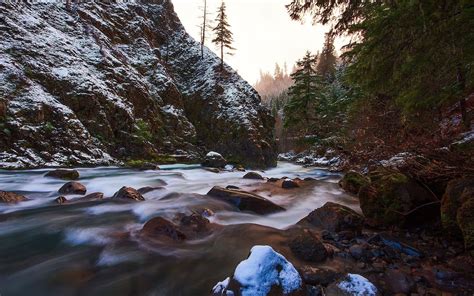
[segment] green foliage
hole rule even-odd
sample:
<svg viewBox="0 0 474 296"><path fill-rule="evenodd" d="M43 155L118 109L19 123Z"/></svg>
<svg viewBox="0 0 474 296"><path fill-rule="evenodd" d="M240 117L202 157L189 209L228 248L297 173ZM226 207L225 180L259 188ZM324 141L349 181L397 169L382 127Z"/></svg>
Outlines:
<svg viewBox="0 0 474 296"><path fill-rule="evenodd" d="M43 125L45 126L43 127L46 132L49 133L50 133L55 129L53 124L51 122L47 122Z"/></svg>
<svg viewBox="0 0 474 296"><path fill-rule="evenodd" d="M138 119L136 120L135 131L135 135L143 141L152 141L153 137L153 135L147 122L146 122L142 119Z"/></svg>

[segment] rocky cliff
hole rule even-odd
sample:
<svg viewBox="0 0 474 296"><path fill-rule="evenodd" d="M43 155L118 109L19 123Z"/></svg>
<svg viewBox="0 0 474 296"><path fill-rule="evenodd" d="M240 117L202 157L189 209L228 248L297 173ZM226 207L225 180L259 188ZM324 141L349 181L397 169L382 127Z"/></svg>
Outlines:
<svg viewBox="0 0 474 296"><path fill-rule="evenodd" d="M63 3L48 1L37 1L32 4L8 1L0 3L0 167L16 168L48 166L89 165L104 165L127 160L142 160L161 161L174 155L197 161L205 150L216 150L231 160L255 167L273 166L276 159L272 131L273 119L261 104L257 92L227 65L223 74L219 71L219 58L206 48L201 58L200 45L186 33L169 0L144 1L116 1L84 2L73 6L69 12Z"/></svg>

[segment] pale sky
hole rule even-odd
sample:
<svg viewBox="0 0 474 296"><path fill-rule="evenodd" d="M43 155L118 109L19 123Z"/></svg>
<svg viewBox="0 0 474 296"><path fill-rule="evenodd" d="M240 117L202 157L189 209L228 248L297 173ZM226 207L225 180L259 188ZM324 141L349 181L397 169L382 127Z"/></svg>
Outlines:
<svg viewBox="0 0 474 296"><path fill-rule="evenodd" d="M302 24L297 21L291 21L285 7L292 0L226 0L228 19L234 34L234 47L237 49L234 56L227 56L223 58L249 82L253 85L258 79L260 70L267 71L273 73L277 61L281 66L286 61L290 70L292 66L298 59L302 58L307 50L314 52L323 49L324 35L329 29L320 25L312 25L310 20ZM196 40L200 40L199 34L200 8L204 0L172 0L176 11L186 29ZM211 13L210 18L214 21L217 9L220 5L221 0L208 0L208 9ZM209 38L206 45L217 53L215 45L211 43ZM337 41L336 50L342 45Z"/></svg>

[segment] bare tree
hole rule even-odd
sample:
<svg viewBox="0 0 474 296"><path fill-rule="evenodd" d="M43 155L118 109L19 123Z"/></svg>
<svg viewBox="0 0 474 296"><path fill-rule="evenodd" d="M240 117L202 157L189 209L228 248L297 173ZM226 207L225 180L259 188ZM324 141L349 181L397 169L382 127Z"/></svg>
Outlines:
<svg viewBox="0 0 474 296"><path fill-rule="evenodd" d="M212 30L210 23L209 14L207 4L207 0L203 0L203 5L201 8L201 13L202 13L200 17L201 21L201 23L199 26L200 30L201 46L201 58L203 57L204 53L204 47L207 40L207 34L208 30Z"/></svg>

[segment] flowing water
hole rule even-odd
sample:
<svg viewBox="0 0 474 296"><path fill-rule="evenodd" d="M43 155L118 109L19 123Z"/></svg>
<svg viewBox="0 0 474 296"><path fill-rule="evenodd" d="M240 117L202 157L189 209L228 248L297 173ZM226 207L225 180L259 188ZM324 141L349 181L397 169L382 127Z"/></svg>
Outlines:
<svg viewBox="0 0 474 296"><path fill-rule="evenodd" d="M358 204L354 198L343 193L336 184L340 176L321 169L306 168L288 163L279 163L278 167L262 172L265 177L314 178L313 185L293 190L272 190L265 181L243 179L244 172L224 172L217 174L207 171L196 165L168 165L157 171L142 171L120 168L80 168L80 182L87 187L88 193L103 192L106 196L105 200L58 205L53 202L58 195L57 191L65 181L43 177L48 170L0 171L0 190L18 192L32 200L16 205L0 205L0 295L207 295L214 284L230 275L238 263L247 257L250 247L256 244L271 244L275 249L284 248L285 230L328 201L344 204L358 210ZM169 245L158 245L142 240L137 234L147 220L159 216L171 219L180 213L189 214L204 209L210 209L214 214L209 219L214 223L225 226L209 236L202 239ZM248 191L253 191L284 207L287 211L264 216L240 212L228 204L204 195L213 187L234 185ZM141 187L163 185L163 181L167 183L164 188L144 194L146 201L129 203L114 201L109 198L122 186ZM80 196L67 196L71 200Z"/></svg>

